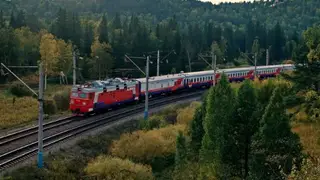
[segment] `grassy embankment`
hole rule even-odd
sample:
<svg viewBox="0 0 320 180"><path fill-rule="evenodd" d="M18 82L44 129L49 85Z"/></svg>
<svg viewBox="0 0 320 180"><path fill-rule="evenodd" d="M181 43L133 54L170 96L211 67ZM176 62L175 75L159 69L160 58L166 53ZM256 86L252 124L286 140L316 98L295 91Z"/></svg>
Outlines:
<svg viewBox="0 0 320 180"><path fill-rule="evenodd" d="M69 149L62 149L57 153L51 154L45 158L45 168L42 170L37 169L35 165L24 167L7 174L4 178L12 180L57 179L88 179L92 178L97 174L102 174L102 176L115 177L110 179L128 179L129 176L135 179L153 179L153 172L157 163L160 170L167 164L165 163L174 160L176 134L178 130L186 131L186 124L191 121L195 109L199 103L192 103L191 105L185 104L170 106L159 112L152 115L149 120L150 123L143 123L143 118L139 121L130 121L112 128L95 136L89 137L83 140L78 141L76 145ZM129 152L141 161L141 163L135 162L128 158L120 158ZM142 162L147 160L152 166ZM119 178L118 174L122 174L122 178Z"/></svg>
<svg viewBox="0 0 320 180"><path fill-rule="evenodd" d="M18 97L9 92L9 87L5 90L0 91L0 129L5 129L9 128L22 126L31 123L37 119L38 115L38 102L36 98L29 96ZM49 85L45 93L45 100L52 100L56 94L61 94L66 93L70 90L70 86ZM60 108L55 105L55 107L49 107L54 110L48 113L55 113L59 112L60 113L64 111L65 107ZM66 100L65 99L63 103L65 104ZM59 99L59 103L62 101Z"/></svg>

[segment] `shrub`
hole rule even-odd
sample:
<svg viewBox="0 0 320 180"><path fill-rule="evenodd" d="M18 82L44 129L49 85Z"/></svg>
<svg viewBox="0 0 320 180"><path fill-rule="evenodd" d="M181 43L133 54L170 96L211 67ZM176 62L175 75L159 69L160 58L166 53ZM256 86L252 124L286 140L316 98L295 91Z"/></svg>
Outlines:
<svg viewBox="0 0 320 180"><path fill-rule="evenodd" d="M286 105L288 107L292 107L300 104L301 102L302 104L302 100L301 97L300 97L296 95L290 95L286 97L284 97L285 106Z"/></svg>
<svg viewBox="0 0 320 180"><path fill-rule="evenodd" d="M52 115L50 114L55 114L57 110L56 104L55 103L53 99L46 99L48 100L44 100L43 106L44 110L44 113L47 114Z"/></svg>
<svg viewBox="0 0 320 180"><path fill-rule="evenodd" d="M10 93L14 95L19 97L28 96L32 96L32 92L30 92L30 90L22 84L19 82L15 82L11 84L9 88Z"/></svg>
<svg viewBox="0 0 320 180"><path fill-rule="evenodd" d="M164 128L147 131L136 131L131 134L127 133L122 135L119 140L113 142L110 151L112 155L122 158L128 158L136 161L143 162L149 162L153 159L157 157L164 157L172 154L175 152L176 140L177 131L181 130L186 131L185 126L183 125L171 125Z"/></svg>
<svg viewBox="0 0 320 180"><path fill-rule="evenodd" d="M57 108L57 110L63 111L68 110L69 106L70 98L70 94L68 90L63 90L65 91L60 91L56 93L53 97L54 100Z"/></svg>
<svg viewBox="0 0 320 180"><path fill-rule="evenodd" d="M198 102L192 102L188 107L181 109L177 110L177 122L178 124L182 124L189 125L190 122L192 121L196 108L200 106L200 103Z"/></svg>
<svg viewBox="0 0 320 180"><path fill-rule="evenodd" d="M136 164L131 161L126 159L125 160L118 158L114 157L110 157L100 156L97 158L88 164L89 165L85 168L85 172L91 177L95 179L117 180L133 179L138 180L150 180L154 179L152 172L150 167L145 165L140 164Z"/></svg>
<svg viewBox="0 0 320 180"><path fill-rule="evenodd" d="M142 118L139 122L139 128L145 130L151 130L155 128L158 128L166 126L167 124L166 120L164 116L156 115L154 115L150 117L147 121L143 119Z"/></svg>

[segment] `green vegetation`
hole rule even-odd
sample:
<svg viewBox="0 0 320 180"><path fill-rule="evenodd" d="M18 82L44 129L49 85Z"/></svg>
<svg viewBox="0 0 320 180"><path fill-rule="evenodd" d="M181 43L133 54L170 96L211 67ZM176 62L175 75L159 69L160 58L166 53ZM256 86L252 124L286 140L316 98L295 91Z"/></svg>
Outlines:
<svg viewBox="0 0 320 180"><path fill-rule="evenodd" d="M137 77L141 75L137 70L127 71L127 69L132 69L132 64L124 59L124 54L139 56L159 49L161 52L160 56L165 57L173 48L176 53L172 53L164 59L161 65L161 74L191 70L202 70L208 67L203 61L198 59L198 53L210 50L212 45L218 58L219 68L234 66L243 66L253 64L243 56L241 52L258 53L258 65L265 65L266 50L269 49L270 60L269 64L276 64L293 57L292 50L301 48L299 34L308 27L319 21L319 12L315 7L319 7L319 2L315 0L303 1L302 3L298 0L284 1L280 3L264 2L213 5L195 0L180 1L172 0L167 0L151 2L145 0L134 3L128 0L101 2L103 1L78 1L74 0L58 1L45 1L40 3L34 0L23 1L19 0L0 1L0 58L6 65L37 65L39 60L45 63L47 77L58 77L61 71L70 79L72 72L72 48L76 47L76 53L80 56L76 61L79 68L77 80L81 81L109 76L124 76ZM9 76L1 76L0 81L4 82L12 78ZM24 75L32 73L27 70L19 70L19 74ZM151 67L151 75L155 75L155 63ZM143 61L135 61L141 67L145 66ZM191 68L187 61L191 60ZM100 69L100 74L96 69Z"/></svg>

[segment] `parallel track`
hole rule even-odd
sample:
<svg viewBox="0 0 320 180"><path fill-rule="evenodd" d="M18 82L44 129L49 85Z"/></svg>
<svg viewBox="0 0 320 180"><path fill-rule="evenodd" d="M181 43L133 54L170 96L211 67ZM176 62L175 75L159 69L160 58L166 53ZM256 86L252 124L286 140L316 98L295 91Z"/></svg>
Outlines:
<svg viewBox="0 0 320 180"><path fill-rule="evenodd" d="M73 137L77 135L99 127L107 125L119 119L131 116L142 112L144 108L144 104L140 104L135 107L130 109L125 109L122 111L117 112L108 114L108 112L105 117L99 117L91 121L86 122L78 125L74 127L65 129L48 136L43 139L44 147L45 149L51 147L60 142L64 141ZM36 154L38 150L37 147L38 140L34 140L26 145L16 147L16 148L5 153L0 155L0 170L7 168L27 158ZM150 102L149 107L150 109L161 106L166 104L173 103L179 100L185 99L189 99L199 97L204 92L200 91L202 92L197 92L168 97L155 100ZM0 148L2 143L3 144L11 143L8 141L23 141L24 136L29 136L29 134L37 134L37 127L27 129L23 134L23 131L12 134L5 136L9 138L1 137L0 140ZM73 118L70 117L69 119L58 120L54 123L55 122L47 123L44 128L51 129L72 122Z"/></svg>

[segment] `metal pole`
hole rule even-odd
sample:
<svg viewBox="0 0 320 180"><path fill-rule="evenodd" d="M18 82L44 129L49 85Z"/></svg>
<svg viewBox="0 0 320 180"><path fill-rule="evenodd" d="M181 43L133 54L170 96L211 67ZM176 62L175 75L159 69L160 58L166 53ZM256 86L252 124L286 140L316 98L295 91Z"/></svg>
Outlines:
<svg viewBox="0 0 320 180"><path fill-rule="evenodd" d="M147 74L142 70L141 69L137 64L135 64L129 56L125 55L125 59L126 57L129 61L130 59L130 62L134 64L140 72L141 72L145 75Z"/></svg>
<svg viewBox="0 0 320 180"><path fill-rule="evenodd" d="M254 78L258 77L257 76L257 53L255 53L254 58L255 69L254 72Z"/></svg>
<svg viewBox="0 0 320 180"><path fill-rule="evenodd" d="M189 52L190 51L186 50L187 52L188 59L189 67L189 72L192 72L191 63Z"/></svg>
<svg viewBox="0 0 320 180"><path fill-rule="evenodd" d="M160 74L160 71L159 73L160 70L160 66L159 68L160 64L160 52L158 49L157 56L157 76L161 75Z"/></svg>
<svg viewBox="0 0 320 180"><path fill-rule="evenodd" d="M75 87L76 83L76 58L75 51L73 51L73 84Z"/></svg>
<svg viewBox="0 0 320 180"><path fill-rule="evenodd" d="M213 71L214 69L214 60L215 56L214 58L214 52L212 52L212 66L211 64Z"/></svg>
<svg viewBox="0 0 320 180"><path fill-rule="evenodd" d="M2 63L0 64L7 70L15 77L23 84L34 94L37 96L39 95L31 88L25 83L16 75L14 74L16 73L14 73L7 67Z"/></svg>
<svg viewBox="0 0 320 180"><path fill-rule="evenodd" d="M146 83L145 98L145 106L144 119L147 120L148 120L148 104L149 92L148 94L149 86L149 56L147 56L146 69Z"/></svg>
<svg viewBox="0 0 320 180"><path fill-rule="evenodd" d="M39 94L38 98L39 104L39 111L38 128L38 168L42 168L43 166L43 93L44 89L43 84L44 77L43 76L43 66L41 62L39 65Z"/></svg>
<svg viewBox="0 0 320 180"><path fill-rule="evenodd" d="M266 64L268 67L269 61L269 47L266 51Z"/></svg>
<svg viewBox="0 0 320 180"><path fill-rule="evenodd" d="M217 57L218 56L214 55L214 65L213 63L214 69L213 82L213 86L215 86L216 82L216 65Z"/></svg>

